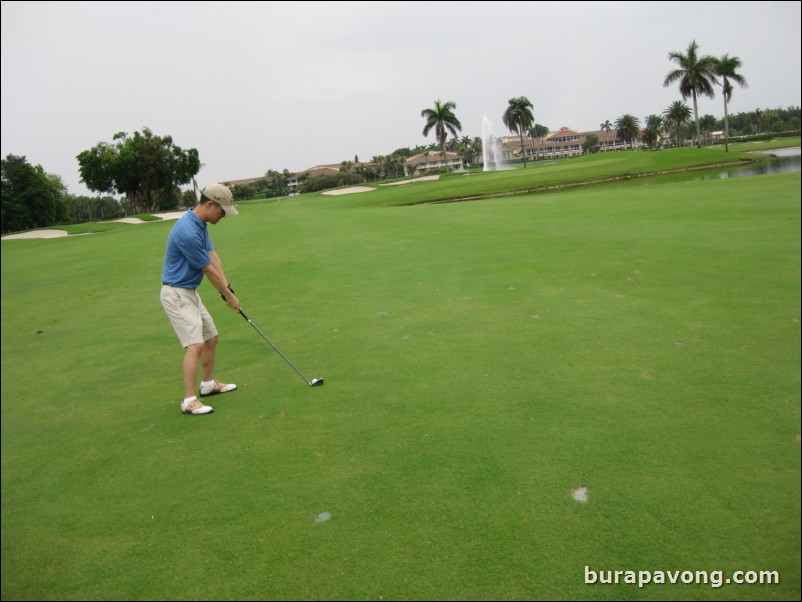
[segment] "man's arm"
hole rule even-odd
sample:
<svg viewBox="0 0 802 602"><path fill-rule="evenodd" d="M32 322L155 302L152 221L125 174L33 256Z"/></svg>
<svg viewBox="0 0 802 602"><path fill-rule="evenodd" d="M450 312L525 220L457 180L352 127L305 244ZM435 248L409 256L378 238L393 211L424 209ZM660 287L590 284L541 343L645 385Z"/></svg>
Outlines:
<svg viewBox="0 0 802 602"><path fill-rule="evenodd" d="M221 260L215 251L209 251L208 253L211 263L203 269L206 276L212 284L226 300L229 307L239 312L241 308L240 302L234 293L229 289L227 280L224 273Z"/></svg>

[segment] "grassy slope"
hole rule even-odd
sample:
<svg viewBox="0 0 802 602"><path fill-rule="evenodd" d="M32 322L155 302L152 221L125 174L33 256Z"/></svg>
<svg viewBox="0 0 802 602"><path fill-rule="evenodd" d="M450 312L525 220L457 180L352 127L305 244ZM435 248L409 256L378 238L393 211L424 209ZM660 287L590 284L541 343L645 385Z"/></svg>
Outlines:
<svg viewBox="0 0 802 602"><path fill-rule="evenodd" d="M786 599L800 592L799 319L799 173L624 190L587 189L458 204L392 208L397 192L251 204L212 230L227 271L249 315L309 377L326 377L326 386L310 390L245 322L226 309L205 283L202 290L222 333L218 374L241 385L236 393L215 400L216 414L198 420L178 411L180 353L157 299L163 244L171 223L139 225L96 236L4 242L2 258L2 593L4 599L517 599ZM589 587L581 582L584 564L596 569L780 570L781 586ZM573 502L570 489L587 485L589 504ZM331 511L331 521L315 524L315 514ZM430 185L414 184L424 198Z"/></svg>
<svg viewBox="0 0 802 602"><path fill-rule="evenodd" d="M520 164L515 169L490 172L471 172L467 174L453 174L420 188L420 183L386 187L379 196L382 202L394 205L433 202L509 194L513 192L532 192L584 185L590 183L728 164L740 161L756 160L756 155L734 151L728 153L718 148L682 148L657 152L631 151L596 154L564 160L530 162L524 170ZM374 193L367 193L362 196L363 201L369 200ZM419 187L411 194L409 186ZM766 159L758 155L757 160Z"/></svg>

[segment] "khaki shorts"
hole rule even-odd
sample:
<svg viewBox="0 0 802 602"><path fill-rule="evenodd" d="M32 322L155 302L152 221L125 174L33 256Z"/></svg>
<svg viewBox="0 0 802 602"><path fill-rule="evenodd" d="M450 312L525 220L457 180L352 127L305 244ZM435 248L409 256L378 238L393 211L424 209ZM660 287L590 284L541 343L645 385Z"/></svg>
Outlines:
<svg viewBox="0 0 802 602"><path fill-rule="evenodd" d="M185 348L190 345L202 343L218 335L218 333L212 318L195 289L187 289L177 288L167 285L162 285L160 297L162 304L181 344Z"/></svg>

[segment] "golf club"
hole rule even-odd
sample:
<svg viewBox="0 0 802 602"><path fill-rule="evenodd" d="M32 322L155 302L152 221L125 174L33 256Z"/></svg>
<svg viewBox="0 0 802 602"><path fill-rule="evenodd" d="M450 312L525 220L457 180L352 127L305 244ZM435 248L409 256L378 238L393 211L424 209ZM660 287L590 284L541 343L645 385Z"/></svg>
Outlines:
<svg viewBox="0 0 802 602"><path fill-rule="evenodd" d="M304 381L311 387L320 386L324 384L324 380L321 378L313 378L312 380L308 380L300 371L281 351L244 312L240 309L240 314L271 346ZM229 290L233 293L233 289L229 286ZM225 301L225 296L221 295L221 296Z"/></svg>

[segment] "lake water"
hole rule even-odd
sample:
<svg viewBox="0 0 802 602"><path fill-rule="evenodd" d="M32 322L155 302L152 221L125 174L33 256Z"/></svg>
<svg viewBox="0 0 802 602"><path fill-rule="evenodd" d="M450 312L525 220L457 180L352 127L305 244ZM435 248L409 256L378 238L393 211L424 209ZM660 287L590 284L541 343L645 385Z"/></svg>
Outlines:
<svg viewBox="0 0 802 602"><path fill-rule="evenodd" d="M722 179L793 172L800 172L801 156L800 147L791 148L775 149L767 151L755 151L755 153L768 154L776 157L768 161L744 165L739 165L673 173L669 174L636 178L603 185L616 186L636 186L649 185L657 183L683 182Z"/></svg>
<svg viewBox="0 0 802 602"><path fill-rule="evenodd" d="M800 146L795 148L776 149L769 151L759 151L754 154L768 154L776 157L771 160L749 165L720 168L695 172L699 177L692 177L688 181L715 179L724 179L749 176L773 174L789 172L799 172L801 160Z"/></svg>

